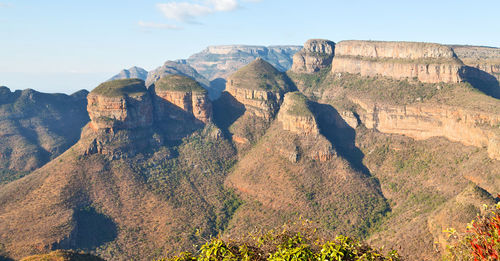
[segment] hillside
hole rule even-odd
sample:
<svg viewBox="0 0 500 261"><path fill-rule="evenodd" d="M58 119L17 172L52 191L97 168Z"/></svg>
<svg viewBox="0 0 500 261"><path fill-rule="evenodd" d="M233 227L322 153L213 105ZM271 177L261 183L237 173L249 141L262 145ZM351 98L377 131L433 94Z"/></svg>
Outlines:
<svg viewBox="0 0 500 261"><path fill-rule="evenodd" d="M0 87L0 185L17 178L43 165L58 156L79 140L81 129L89 120L86 110L86 91L80 91L71 95L42 93L29 89L12 91L6 87Z"/></svg>
<svg viewBox="0 0 500 261"><path fill-rule="evenodd" d="M123 79L130 79L137 78L145 81L147 77L148 73L145 69L135 66L132 67L128 69L124 69L117 74L110 78L108 81Z"/></svg>
<svg viewBox="0 0 500 261"><path fill-rule="evenodd" d="M205 242L231 245L245 235L279 227L286 223L304 220L315 224L314 233L355 237L377 248L396 249L405 260L439 260L448 242L442 231L451 226L461 228L482 209L482 204L495 204L494 196L500 192L500 101L471 75L466 73L468 66L450 46L428 43L365 41L344 41L337 43L321 39L311 39L296 53L290 71L283 72L261 57L255 59L227 76L226 90L213 102L206 87L191 76L180 73L159 72L149 86L141 79L121 79L103 83L87 94L87 111L90 122L83 127L79 140L63 153L28 175L0 187L0 257L19 259L28 255L45 254L57 249L84 251L108 260L149 260L178 255L182 251L190 251L196 256ZM233 47L209 49L221 55L231 54ZM262 250L275 254L274 247Z"/></svg>

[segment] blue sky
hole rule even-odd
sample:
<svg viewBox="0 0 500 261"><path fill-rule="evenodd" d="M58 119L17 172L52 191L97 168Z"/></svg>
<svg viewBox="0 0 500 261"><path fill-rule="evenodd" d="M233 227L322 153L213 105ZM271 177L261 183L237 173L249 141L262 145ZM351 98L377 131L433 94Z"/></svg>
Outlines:
<svg viewBox="0 0 500 261"><path fill-rule="evenodd" d="M91 89L122 69L136 65L151 70L168 60L186 58L210 45L230 44L273 45L290 44L299 45L311 38L323 38L335 41L354 39L420 41L429 42L500 46L500 0L432 0L407 1L361 0L208 0L154 0L47 1L33 0L0 0L0 84L15 89L31 88L42 91L71 93L79 89Z"/></svg>

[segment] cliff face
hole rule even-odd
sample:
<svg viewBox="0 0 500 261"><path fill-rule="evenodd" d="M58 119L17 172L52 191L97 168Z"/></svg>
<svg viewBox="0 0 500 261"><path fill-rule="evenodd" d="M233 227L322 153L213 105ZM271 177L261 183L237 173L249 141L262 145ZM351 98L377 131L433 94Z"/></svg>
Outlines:
<svg viewBox="0 0 500 261"><path fill-rule="evenodd" d="M385 133L390 133L406 135L415 139L426 139L431 137L442 136L447 138L452 141L460 142L466 145L470 145L482 148L486 147L491 158L500 160L500 116L496 114L482 112L447 106L418 105L398 106L392 106L376 104L369 101L352 98L353 102L362 108L358 113L363 124L369 128L373 128Z"/></svg>
<svg viewBox="0 0 500 261"><path fill-rule="evenodd" d="M339 73L346 72L366 76L372 76L379 75L391 77L398 79L407 78L416 78L422 82L433 83L442 82L453 83L463 81L463 63L456 56L451 48L443 45L428 43L400 42L351 41L342 41L337 44L335 48L335 57L332 62L332 73Z"/></svg>
<svg viewBox="0 0 500 261"><path fill-rule="evenodd" d="M321 135L315 117L310 108L309 102L305 96L298 92L290 92L285 95L283 103L277 116L277 120L281 125L282 129L291 133L293 137L292 141L284 138L275 140L275 148L279 154L281 154L292 162L296 162L303 156L322 162L333 158L336 154L330 142L325 137Z"/></svg>
<svg viewBox="0 0 500 261"><path fill-rule="evenodd" d="M253 62L232 75L228 79L226 87L226 91L234 97L239 102L244 105L247 112L262 118L269 120L276 114L283 99L284 93L289 91L292 87L289 81L285 75L277 70L271 65L262 59L258 58Z"/></svg>
<svg viewBox="0 0 500 261"><path fill-rule="evenodd" d="M319 129L313 114L311 112L307 103L307 98L303 95L297 92L292 92L285 95L284 101L282 105L278 114L277 119L282 125L283 129L297 134L306 135L319 135Z"/></svg>
<svg viewBox="0 0 500 261"><path fill-rule="evenodd" d="M334 55L335 43L331 41L327 40L319 39L311 39L306 42L302 50L296 53L293 57L293 64L291 70L297 73L313 73L318 71L321 69L328 67L331 63Z"/></svg>
<svg viewBox="0 0 500 261"><path fill-rule="evenodd" d="M119 80L123 86L119 93L110 95L110 94L99 92L99 89L113 88L105 83L101 84L87 96L88 102L87 109L91 120L90 125L94 130L108 129L112 130L119 129L132 129L151 126L153 122L153 108L151 98L144 85L144 82L140 80ZM125 90L131 86L137 88L132 91ZM116 83L116 81L112 81L111 83Z"/></svg>
<svg viewBox="0 0 500 261"><path fill-rule="evenodd" d="M188 77L177 75L170 75L164 77L157 82L153 88L155 96L155 114L158 119L162 119L167 117L181 118L185 116L174 112L176 109L193 116L200 121L204 123L211 121L212 115L212 108L211 103L208 98L208 93L196 82ZM173 104L175 108L171 108Z"/></svg>
<svg viewBox="0 0 500 261"><path fill-rule="evenodd" d="M287 71L292 65L292 56L301 49L301 46L268 46L270 47L260 46L232 45L226 45L224 46L211 46L200 52L189 57L186 62L194 68L207 79L212 80L219 78L225 79L239 69L250 63L257 58L261 58L265 60L281 71Z"/></svg>

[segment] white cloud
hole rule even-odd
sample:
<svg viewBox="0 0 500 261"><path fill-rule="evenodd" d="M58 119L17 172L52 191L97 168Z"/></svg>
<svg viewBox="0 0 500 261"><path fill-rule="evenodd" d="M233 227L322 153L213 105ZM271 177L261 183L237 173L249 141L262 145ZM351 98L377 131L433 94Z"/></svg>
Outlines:
<svg viewBox="0 0 500 261"><path fill-rule="evenodd" d="M230 11L235 10L239 6L237 1L235 0L209 0L208 3L209 3L213 6L214 10L219 11Z"/></svg>
<svg viewBox="0 0 500 261"><path fill-rule="evenodd" d="M181 21L192 21L196 17L205 15L209 14L213 12L212 8L204 5L196 4L185 2L168 2L170 3L157 4L157 6L166 18Z"/></svg>
<svg viewBox="0 0 500 261"><path fill-rule="evenodd" d="M166 18L186 22L194 22L195 18L206 15L218 12L226 12L235 10L239 7L238 0L205 0L198 3L184 2L176 2L160 3L156 5Z"/></svg>
<svg viewBox="0 0 500 261"><path fill-rule="evenodd" d="M140 27L152 29L164 29L175 30L179 30L183 28L176 25L166 24L150 22L139 21L138 24Z"/></svg>

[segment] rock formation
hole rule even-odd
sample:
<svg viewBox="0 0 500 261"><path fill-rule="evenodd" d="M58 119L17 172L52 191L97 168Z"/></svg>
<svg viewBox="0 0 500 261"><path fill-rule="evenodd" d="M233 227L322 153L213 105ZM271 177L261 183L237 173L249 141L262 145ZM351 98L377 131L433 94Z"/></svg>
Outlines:
<svg viewBox="0 0 500 261"><path fill-rule="evenodd" d="M267 47L261 46L231 45L224 45L222 46L210 46L204 50L189 57L186 62L194 68L201 74L211 81L218 78L222 78L225 79L232 74L257 58L262 58L271 64L280 71L286 71L292 66L292 56L301 49L301 46L271 46Z"/></svg>
<svg viewBox="0 0 500 261"><path fill-rule="evenodd" d="M307 98L299 92L290 92L285 95L284 101L282 105L278 114L277 120L282 123L283 129L297 134L304 135L319 135L319 129L313 114L310 109L308 103Z"/></svg>
<svg viewBox="0 0 500 261"><path fill-rule="evenodd" d="M155 111L155 115L159 121L160 120L166 117L183 117L183 115L177 115L174 113L175 109L172 109L172 105L186 113L192 115L201 122L206 123L210 122L212 117L212 111L211 102L209 101L207 91L200 86L197 82L188 77L179 75L168 75L163 77L155 83L153 89L155 96L155 103L156 107Z"/></svg>
<svg viewBox="0 0 500 261"><path fill-rule="evenodd" d="M153 124L153 108L151 98L149 93L145 87L144 81L137 79L122 79L103 83L89 93L87 109L91 120L90 126L95 130L108 129L112 131L119 129L131 129L149 127Z"/></svg>
<svg viewBox="0 0 500 261"><path fill-rule="evenodd" d="M443 82L454 83L463 81L463 64L456 56L451 48L443 45L428 43L406 42L352 41L340 41L335 48L335 57L332 62L332 73L341 73L345 72L365 76L372 76L379 75L386 76L398 79L411 78L415 78L422 82L431 83Z"/></svg>
<svg viewBox="0 0 500 261"><path fill-rule="evenodd" d="M210 82L203 76L198 73L194 68L187 64L180 61L166 61L163 65L149 72L146 81L146 86L149 86L153 84L157 81L164 76L169 75L181 75L186 76L195 80L199 83L205 88L210 88Z"/></svg>
<svg viewBox="0 0 500 261"><path fill-rule="evenodd" d="M247 111L259 117L269 120L276 114L283 99L284 94L293 88L287 77L282 73L275 69L272 65L258 57L255 61L242 68L228 78L226 90L231 95L239 102L244 105Z"/></svg>
<svg viewBox="0 0 500 261"><path fill-rule="evenodd" d="M459 58L463 61L465 65L472 67L485 72L491 75L499 81L500 81L500 48L477 46L469 46L453 45L449 47L451 47Z"/></svg>
<svg viewBox="0 0 500 261"><path fill-rule="evenodd" d="M310 108L309 102L305 96L298 92L290 92L285 95L283 103L277 116L277 120L281 125L284 130L294 134L292 139L283 138L275 141L278 152L293 162L297 162L301 156L306 156L315 160L321 161L325 161L330 159L336 155L334 150L330 142L325 137L321 135L315 117Z"/></svg>
<svg viewBox="0 0 500 261"><path fill-rule="evenodd" d="M121 79L130 79L137 78L145 81L148 75L148 72L144 69L136 66L130 67L132 68L122 70L122 71L109 79L108 81L116 80Z"/></svg>
<svg viewBox="0 0 500 261"><path fill-rule="evenodd" d="M377 104L369 101L356 98L351 98L353 102L363 109L357 111L363 124L369 128L373 128L385 133L391 133L405 135L417 139L426 139L431 137L442 136L457 142L482 148L483 147L487 148L489 156L494 159L500 160L500 115L492 113L483 112L448 106L422 105L394 106Z"/></svg>
<svg viewBox="0 0 500 261"><path fill-rule="evenodd" d="M296 73L313 73L318 71L331 65L332 60L334 56L335 43L331 41L327 40L319 39L311 39L306 42L302 50L296 53L293 57L293 64L291 70Z"/></svg>

